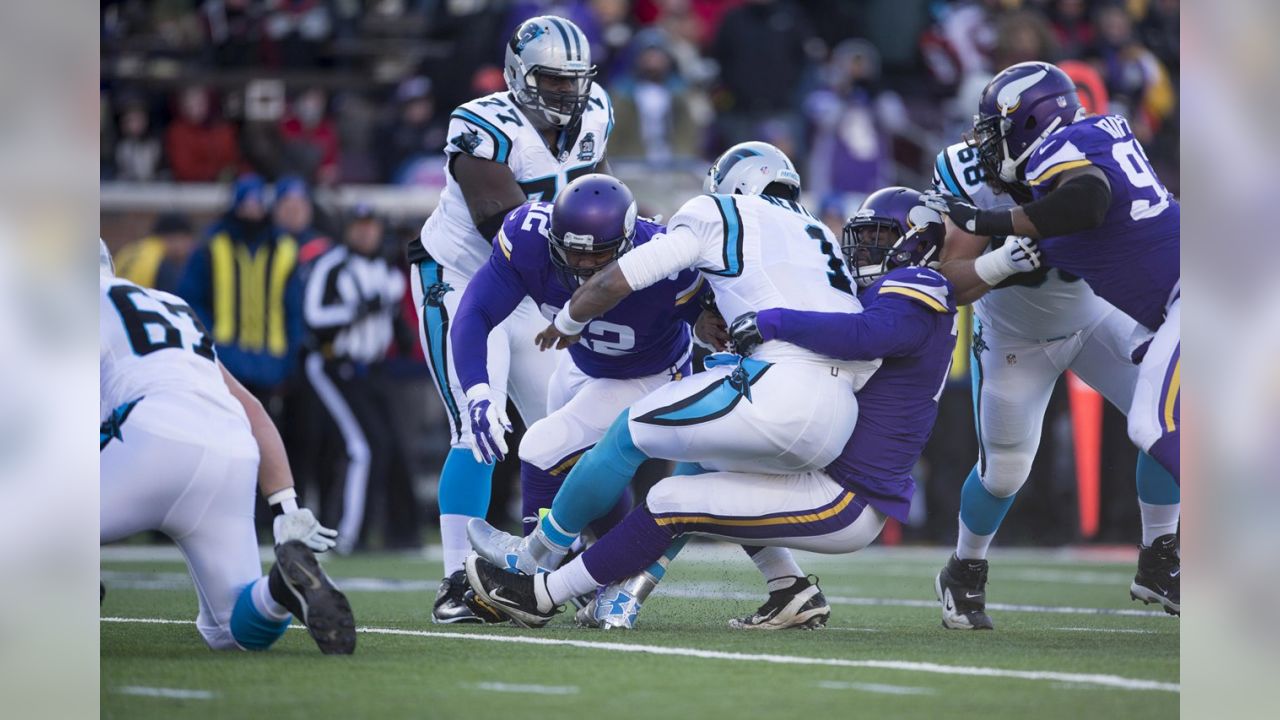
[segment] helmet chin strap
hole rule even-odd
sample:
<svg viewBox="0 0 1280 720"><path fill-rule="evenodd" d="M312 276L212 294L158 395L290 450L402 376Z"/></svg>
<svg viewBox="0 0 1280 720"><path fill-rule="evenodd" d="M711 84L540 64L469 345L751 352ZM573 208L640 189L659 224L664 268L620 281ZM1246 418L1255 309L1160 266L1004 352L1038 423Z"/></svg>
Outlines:
<svg viewBox="0 0 1280 720"><path fill-rule="evenodd" d="M1001 164L1000 176L1003 181L1010 183L1017 182L1017 170L1043 142L1047 136L1055 130L1061 123L1061 118L1055 117L1048 127L1016 158L1010 160L1009 155L1007 139L1002 139L1003 153L1005 157Z"/></svg>

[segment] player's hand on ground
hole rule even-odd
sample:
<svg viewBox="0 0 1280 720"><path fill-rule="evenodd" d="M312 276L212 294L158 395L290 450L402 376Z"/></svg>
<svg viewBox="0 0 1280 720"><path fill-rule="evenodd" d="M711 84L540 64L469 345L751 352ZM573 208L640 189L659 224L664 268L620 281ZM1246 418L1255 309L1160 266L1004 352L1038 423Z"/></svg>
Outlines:
<svg viewBox="0 0 1280 720"><path fill-rule="evenodd" d="M950 218L953 223L962 229L972 234L976 234L976 226L979 208L954 196L934 190L922 194L922 200L926 207Z"/></svg>
<svg viewBox="0 0 1280 720"><path fill-rule="evenodd" d="M504 459L508 448L505 436L512 428L509 420L506 416L505 409L488 397L487 390L478 393L473 390L469 392L468 410L472 439L472 452L476 461L489 465Z"/></svg>
<svg viewBox="0 0 1280 720"><path fill-rule="evenodd" d="M294 540L300 541L316 552L324 552L336 546L337 531L321 525L310 510L303 507L274 517L273 523L273 533L276 546Z"/></svg>
<svg viewBox="0 0 1280 720"><path fill-rule="evenodd" d="M995 252L1001 253L1005 262L1012 270L1012 274L1029 272L1039 269L1042 264L1042 253L1036 241L1031 238L1019 236L1008 236L1004 244Z"/></svg>
<svg viewBox="0 0 1280 720"><path fill-rule="evenodd" d="M535 342L542 351L550 349L563 349L567 348L578 341L581 336L580 334L572 335L566 335L560 332L552 323L535 337Z"/></svg>
<svg viewBox="0 0 1280 720"><path fill-rule="evenodd" d="M733 346L734 352L742 356L749 356L763 341L757 322L757 316L755 312L749 312L738 317L733 323L729 330Z"/></svg>
<svg viewBox="0 0 1280 720"><path fill-rule="evenodd" d="M723 351L727 349L730 338L725 321L718 311L714 309L704 309L700 314L693 327L693 337L695 342L712 351Z"/></svg>

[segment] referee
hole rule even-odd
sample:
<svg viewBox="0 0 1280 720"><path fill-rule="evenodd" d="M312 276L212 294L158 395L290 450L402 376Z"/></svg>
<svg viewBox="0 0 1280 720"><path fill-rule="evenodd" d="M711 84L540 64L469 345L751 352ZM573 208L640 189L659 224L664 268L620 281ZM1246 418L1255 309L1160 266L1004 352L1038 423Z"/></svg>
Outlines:
<svg viewBox="0 0 1280 720"><path fill-rule="evenodd" d="M385 478L394 452L393 433L369 370L382 360L395 336L395 318L406 288L404 276L383 254L383 224L368 205L357 205L344 232L343 243L320 255L307 278L304 301L305 318L316 350L307 356L304 369L322 403L338 429L347 465L341 485L324 491L324 513L331 523L337 514L331 508L340 507L338 552L350 553L360 540L370 477Z"/></svg>

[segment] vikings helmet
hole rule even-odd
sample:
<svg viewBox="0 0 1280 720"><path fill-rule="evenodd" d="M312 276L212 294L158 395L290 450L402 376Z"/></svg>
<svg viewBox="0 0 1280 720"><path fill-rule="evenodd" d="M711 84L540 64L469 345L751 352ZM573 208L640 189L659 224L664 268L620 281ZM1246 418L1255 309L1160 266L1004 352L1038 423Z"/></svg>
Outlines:
<svg viewBox="0 0 1280 720"><path fill-rule="evenodd" d="M100 238L99 242L100 258L99 257L100 264L99 268L100 272L100 276L105 276L110 277L114 276L114 265L112 257L109 250L104 241Z"/></svg>
<svg viewBox="0 0 1280 720"><path fill-rule="evenodd" d="M550 256L562 281L571 290L584 280L632 248L637 217L637 204L630 190L620 181L605 174L588 174L577 179L565 186L554 203L549 231Z"/></svg>
<svg viewBox="0 0 1280 720"><path fill-rule="evenodd" d="M704 192L722 194L760 195L769 184L777 183L790 190L790 199L798 201L801 186L800 177L788 157L778 148L765 142L751 141L733 146L720 155L710 168L704 181Z"/></svg>
<svg viewBox="0 0 1280 720"><path fill-rule="evenodd" d="M1020 174L1027 159L1051 132L1084 117L1085 111L1081 104L1075 84L1067 74L1052 64L1041 62L1024 62L1006 68L992 79L982 92L970 142L977 148L980 162L988 176L1006 183L1021 182Z"/></svg>
<svg viewBox="0 0 1280 720"><path fill-rule="evenodd" d="M521 23L514 32L508 44L505 56L504 78L516 102L534 117L555 128L568 127L577 121L585 109L590 96L595 69L591 62L590 44L584 33L572 21L554 16L538 16ZM540 89L537 80L539 75L571 79L572 89L565 91Z"/></svg>
<svg viewBox="0 0 1280 720"><path fill-rule="evenodd" d="M869 195L859 209L845 224L842 233L842 245L850 270L859 287L867 287L890 270L904 266L927 267L939 260L945 232L941 215L922 204L921 193L905 187L887 187Z"/></svg>

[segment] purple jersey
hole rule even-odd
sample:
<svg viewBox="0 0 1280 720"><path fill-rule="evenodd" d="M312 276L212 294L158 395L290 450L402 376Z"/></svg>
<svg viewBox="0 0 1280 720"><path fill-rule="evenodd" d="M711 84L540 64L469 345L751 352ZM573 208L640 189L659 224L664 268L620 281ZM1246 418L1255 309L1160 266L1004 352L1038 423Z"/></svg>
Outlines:
<svg viewBox="0 0 1280 720"><path fill-rule="evenodd" d="M838 458L825 469L832 478L864 498L880 512L905 523L915 487L910 472L923 450L936 420L939 397L947 378L956 338L956 303L952 285L934 270L906 266L891 271L859 294L865 310L860 314L822 313L772 309L758 313L758 323L764 340L780 339L837 359L854 360L884 359L881 366L857 395L860 410L857 425Z"/></svg>
<svg viewBox="0 0 1280 720"><path fill-rule="evenodd" d="M1109 115L1083 119L1053 132L1032 155L1027 164L1026 177L1037 199L1051 191L1060 172L1091 165L1102 171L1110 184L1112 201L1102 225L1095 229L1039 240L1046 264L1084 278L1098 295L1153 331L1163 323L1165 307L1175 293L1180 277L1180 206L1156 176L1124 117Z"/></svg>
<svg viewBox="0 0 1280 720"><path fill-rule="evenodd" d="M511 210L495 240L491 257L470 282L450 331L458 375L464 389L486 382L486 341L490 330L507 317L526 296L531 297L549 321L571 297L551 259L547 236L553 203L532 202ZM701 296L710 291L697 271L686 270L626 297L617 306L589 323L580 340L568 349L576 366L590 377L616 379L639 378L682 367L687 374L691 347L690 326L701 312ZM638 247L666 228L643 218L637 220L634 242Z"/></svg>

